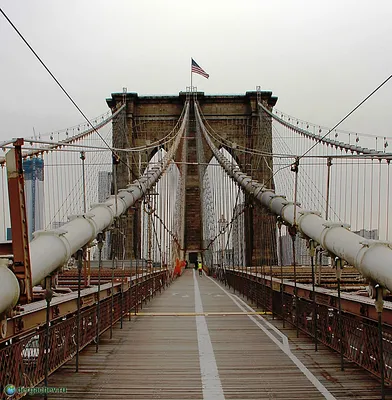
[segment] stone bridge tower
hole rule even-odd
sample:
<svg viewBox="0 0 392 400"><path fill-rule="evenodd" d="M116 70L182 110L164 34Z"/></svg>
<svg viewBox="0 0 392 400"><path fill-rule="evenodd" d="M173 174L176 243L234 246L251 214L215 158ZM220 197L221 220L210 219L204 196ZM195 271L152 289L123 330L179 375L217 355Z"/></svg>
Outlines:
<svg viewBox="0 0 392 400"><path fill-rule="evenodd" d="M234 155L242 171L261 182L268 182L266 186L273 187L271 176L272 158L262 159L248 153L236 153L229 148L234 142L236 145L272 153L272 124L270 116L260 114L257 104L258 100L271 110L278 99L272 96L272 92L266 91L258 92L254 91L241 95L206 95L201 92L195 93L202 112L210 127L227 141L226 149ZM143 146L157 141L173 129L180 116L189 93L180 92L178 96L140 96L136 93L126 93L126 116L124 122L120 119L113 127L113 146L119 148ZM201 203L196 151L196 128L194 110L191 106L190 120L187 136L187 159L186 198L184 252L198 252L202 251ZM252 207L252 198L247 198L248 207L245 216L247 259L247 264L276 263L275 249L270 243L265 243L263 237L267 228L274 234L275 224L274 216L269 215L258 207ZM128 161L129 168L122 164L118 165L118 188L124 187L139 176L139 165L146 166L152 155L152 151L144 154L138 159L133 159L124 153L119 155ZM127 229L127 236L132 238L127 245L127 257L140 257L140 217L137 210L132 210L123 222L123 229ZM124 93L114 93L107 103L112 110L124 100ZM209 149L204 145L205 154L207 162L211 159L212 155ZM177 153L175 161L181 161L181 155Z"/></svg>

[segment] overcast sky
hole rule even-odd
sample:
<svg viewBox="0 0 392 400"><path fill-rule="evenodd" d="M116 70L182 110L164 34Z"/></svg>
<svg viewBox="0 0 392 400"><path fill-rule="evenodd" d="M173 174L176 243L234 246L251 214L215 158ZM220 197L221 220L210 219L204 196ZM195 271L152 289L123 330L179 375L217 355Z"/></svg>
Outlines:
<svg viewBox="0 0 392 400"><path fill-rule="evenodd" d="M108 1L98 0L24 0L0 0L1 7L88 116L93 117L107 111L106 98L125 87L140 94L175 94L189 86L191 56L211 75L209 80L194 75L194 85L206 93L245 93L259 85L279 97L277 108L298 118L328 126L333 125L379 84L391 74L392 1L332 0L325 1L203 0ZM1 141L18 136L31 136L34 131L44 133L74 125L82 121L81 117L4 18L0 15L0 85ZM342 128L383 136L392 136L391 115L392 80L344 124Z"/></svg>

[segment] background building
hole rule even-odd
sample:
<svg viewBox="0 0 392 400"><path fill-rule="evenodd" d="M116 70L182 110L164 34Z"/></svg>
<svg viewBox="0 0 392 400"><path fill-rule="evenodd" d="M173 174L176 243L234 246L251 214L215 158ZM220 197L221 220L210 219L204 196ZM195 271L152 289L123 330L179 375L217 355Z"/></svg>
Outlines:
<svg viewBox="0 0 392 400"><path fill-rule="evenodd" d="M53 221L51 224L51 228L53 229L57 229L64 225L67 222L63 221Z"/></svg>
<svg viewBox="0 0 392 400"><path fill-rule="evenodd" d="M358 231L353 232L356 234L366 239L379 240L378 229L368 230L362 229Z"/></svg>
<svg viewBox="0 0 392 400"><path fill-rule="evenodd" d="M108 197L111 193L112 179L112 172L106 171L98 171L98 202L100 203L105 202ZM102 250L102 260L106 260L110 258L111 242L111 234L108 230L105 234L105 239L104 244ZM93 260L98 260L98 251L95 251L93 255Z"/></svg>
<svg viewBox="0 0 392 400"><path fill-rule="evenodd" d="M98 203L101 203L106 201L107 197L111 194L112 176L112 172L104 171L99 171L98 174Z"/></svg>
<svg viewBox="0 0 392 400"><path fill-rule="evenodd" d="M44 229L44 160L40 158L24 159L23 164L25 184L26 211L27 215L28 230L29 240L32 241L32 233L38 230Z"/></svg>
<svg viewBox="0 0 392 400"><path fill-rule="evenodd" d="M233 265L237 267L245 265L246 250L245 246L245 242L244 213L245 205L246 204L242 203L237 205L234 209L233 215L233 219L231 233L232 246L234 250L232 255Z"/></svg>
<svg viewBox="0 0 392 400"><path fill-rule="evenodd" d="M297 236L295 242L296 264L299 265L310 265L310 259L309 252L307 247L306 240L302 239ZM282 247L282 265L293 265L293 258L292 237L288 234L285 235L282 235L281 239Z"/></svg>

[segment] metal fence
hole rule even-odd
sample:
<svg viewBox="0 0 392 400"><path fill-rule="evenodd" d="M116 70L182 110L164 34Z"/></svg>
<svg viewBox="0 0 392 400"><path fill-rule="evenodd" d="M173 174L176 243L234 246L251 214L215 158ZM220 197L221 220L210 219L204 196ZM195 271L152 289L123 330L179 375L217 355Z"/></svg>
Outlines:
<svg viewBox="0 0 392 400"><path fill-rule="evenodd" d="M338 308L330 305L317 303L317 296L315 301L307 299L284 292L281 285L273 290L265 283L264 279L238 272L227 270L226 275L226 282L256 304L257 306L270 311L275 315L296 327L301 331L339 353L344 357L381 378L381 366L384 365L383 375L386 383L392 384L392 326L383 323L382 327L378 327L378 322L365 317L361 317L344 311L340 313ZM383 364L380 359L381 347L382 348ZM382 336L382 347L380 341Z"/></svg>
<svg viewBox="0 0 392 400"><path fill-rule="evenodd" d="M55 320L50 321L48 340L48 346L45 345L46 337L46 324L20 338L11 340L0 350L0 399L9 398L4 393L5 386L10 384L18 388L33 388L45 379L46 367L49 375L75 356L77 351L77 313ZM97 323L99 314L99 327L100 335L119 321L121 317L137 311L148 300L168 283L168 276L167 271L159 271L143 277L136 279L130 289L116 294L101 301L98 312L97 303L80 313L80 332L79 349L83 348L97 339ZM23 394L15 394L14 399L21 398Z"/></svg>

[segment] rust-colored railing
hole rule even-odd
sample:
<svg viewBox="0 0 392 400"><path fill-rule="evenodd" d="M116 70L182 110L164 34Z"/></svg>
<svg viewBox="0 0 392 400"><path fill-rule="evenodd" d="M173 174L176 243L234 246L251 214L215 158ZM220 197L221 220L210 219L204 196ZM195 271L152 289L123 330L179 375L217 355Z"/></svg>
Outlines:
<svg viewBox="0 0 392 400"><path fill-rule="evenodd" d="M53 372L76 355L77 347L77 315L73 314L56 322L51 321L49 331L49 344L46 351L45 343L46 329L45 325L21 338L10 340L0 349L0 398L5 399L4 389L6 385L11 384L18 388L33 388L45 379L46 355L48 353L48 370L49 374ZM162 289L168 282L168 271L160 271L135 279L130 289L123 292L116 293L113 297L113 309L111 296L100 302L100 321L99 326L101 334L110 328L112 321L113 325L130 312L135 312L158 291ZM79 346L81 350L96 339L97 319L97 303L80 313L80 339ZM16 394L13 399L21 398L23 394Z"/></svg>
<svg viewBox="0 0 392 400"><path fill-rule="evenodd" d="M339 353L343 353L344 357L379 377L381 376L380 369L380 332L382 336L382 340L385 383L392 384L392 326L383 323L380 331L377 321L342 311L340 320L341 328L339 326L339 311L336 306L314 303L312 299L307 299L300 297L295 298L292 294L280 291L281 287L272 291L270 285L266 284L263 278L256 277L242 272L227 270L226 275L226 282L232 287L237 290L261 308L272 311L274 315L285 320L294 326L298 326L299 330L311 336L314 340L316 331L318 341Z"/></svg>

